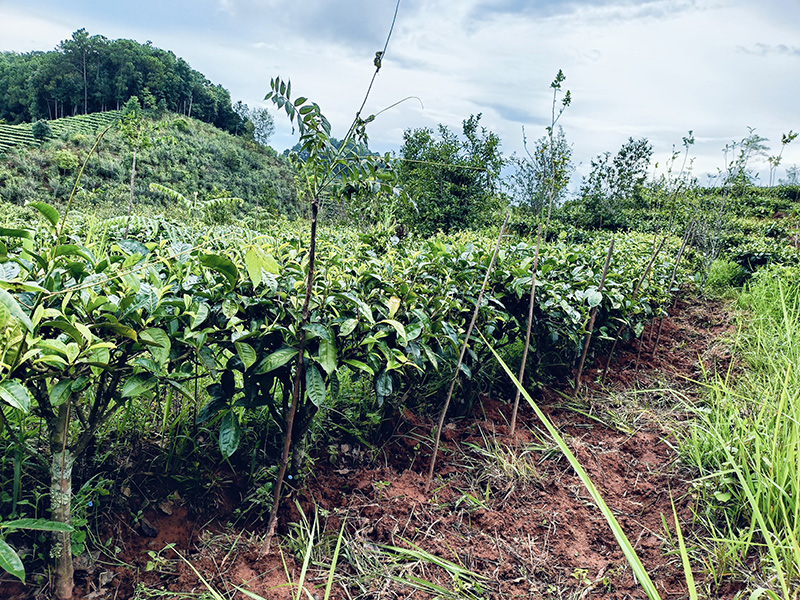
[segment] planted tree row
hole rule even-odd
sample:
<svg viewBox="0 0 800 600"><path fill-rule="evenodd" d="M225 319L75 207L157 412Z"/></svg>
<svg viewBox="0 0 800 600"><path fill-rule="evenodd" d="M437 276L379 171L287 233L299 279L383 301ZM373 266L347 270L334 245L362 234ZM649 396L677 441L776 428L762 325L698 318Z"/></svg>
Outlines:
<svg viewBox="0 0 800 600"><path fill-rule="evenodd" d="M304 236L293 230L220 237L205 236L148 240L99 240L88 246L64 228L64 219L49 205L37 203L44 225L35 229L0 229L0 259L3 272L0 309L3 332L0 401L6 432L35 465L50 475L52 519L69 523L72 465L120 410L131 402L161 402L177 394L198 405L197 421L218 428L221 455L232 456L241 441L243 415L248 411L265 411L279 428L285 428L301 333L305 336L300 400L292 436L296 465L302 461L302 440L320 407L336 394L343 369L369 379L380 402L389 403L433 372L452 372L489 258L490 239L476 234L432 238L421 243L378 248L342 231L320 239L320 257L306 325L299 331L308 258ZM599 307L595 329L607 334L623 322L636 332L667 301L671 262L663 254L635 299L632 287L652 252L651 238L633 234L617 238L618 248L602 292L597 290L606 248L602 239L582 247L554 244L544 246L539 265L533 335L534 377L542 377L552 364L571 367L579 355L591 309ZM502 249L481 309L478 327L501 351L519 339L526 326L533 248L523 241ZM69 533L63 533L56 550L60 586L71 586ZM486 359L476 336L462 368L468 377L478 377ZM28 414L42 418L44 438L30 436ZM20 563L9 569L22 577ZM202 382L198 397L193 383Z"/></svg>

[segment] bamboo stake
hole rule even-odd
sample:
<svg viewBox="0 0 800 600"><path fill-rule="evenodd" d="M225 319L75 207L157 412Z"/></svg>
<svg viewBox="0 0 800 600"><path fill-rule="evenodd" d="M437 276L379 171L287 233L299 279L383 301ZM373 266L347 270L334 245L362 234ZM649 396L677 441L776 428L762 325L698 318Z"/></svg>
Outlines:
<svg viewBox="0 0 800 600"><path fill-rule="evenodd" d="M631 302L635 301L636 297L643 282L649 273L658 254L666 241L667 237L666 234L653 252L646 268L635 287L631 298ZM624 322L618 329L613 343L612 348L605 366L601 380L601 384L605 382L611 360L620 336L627 326Z"/></svg>
<svg viewBox="0 0 800 600"><path fill-rule="evenodd" d="M534 260L532 270L531 290L529 306L527 327L525 343L518 378L521 387L522 386L530 343L534 310L536 281L541 242L542 227L540 222L537 228L537 242ZM510 428L510 435L514 437L520 396L519 388L517 388L512 413Z"/></svg>
<svg viewBox="0 0 800 600"><path fill-rule="evenodd" d="M574 385L573 394L577 394L580 386L582 374L586 359L589 345L591 340L596 317L599 308L599 304L592 309L586 337ZM601 278L598 289L598 293L602 293L607 275L614 246L614 239L612 238L607 254Z"/></svg>
<svg viewBox="0 0 800 600"><path fill-rule="evenodd" d="M511 213L507 213L500 230L496 245L479 292L475 308L469 325L466 334L445 403L439 419L435 438L435 442L428 475L423 493L427 494L431 485L435 468L435 464L441 437L441 433L446 415L459 374L460 370L480 308L484 292L486 287L498 253L504 232Z"/></svg>

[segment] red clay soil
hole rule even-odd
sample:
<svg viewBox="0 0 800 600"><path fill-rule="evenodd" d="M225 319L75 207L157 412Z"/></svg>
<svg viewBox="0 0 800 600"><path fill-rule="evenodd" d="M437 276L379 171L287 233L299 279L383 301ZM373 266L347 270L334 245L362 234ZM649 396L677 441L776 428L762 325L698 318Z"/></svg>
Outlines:
<svg viewBox="0 0 800 600"><path fill-rule="evenodd" d="M329 563L338 531L344 522L344 535L331 598L435 598L434 594L409 585L415 577L454 591L459 598L645 598L609 528L569 465L539 428L532 409L522 408L516 437L509 436L510 404L507 399L483 398L470 417L447 423L432 492L424 494L434 422L406 410L398 416L396 430L377 455L367 457L364 449L344 443L317 460L305 487L284 500L279 527L282 541L267 554L263 546L263 524L246 528L230 526L233 502L223 500L217 519L197 517L180 496L153 498L136 529L123 516L106 526L101 536L117 549L115 561L104 555L80 567L76 598L133 598L150 598L208 591L198 574L226 597L245 598L231 586L239 585L270 600L293 597L287 581L298 582L302 565L285 540L293 522L301 521L300 507L309 519L317 509L326 537L311 559ZM619 345L604 385L600 385L602 356L584 374L585 389L573 400L569 389L540 391L534 399L560 430L627 533L663 599L688 596L680 561L674 553L674 535L665 531L663 517L673 524L672 498L686 534L690 534L692 509L687 473L679 463L670 431L681 426L682 414L672 396L647 390L673 388L691 395L694 387L688 380L701 378L703 369L727 368L730 358L719 338L732 328L722 304L680 301L664 321L657 353L651 351L658 323L651 337L646 329L641 350L634 342ZM312 598L322 600L327 571L311 566L305 585ZM386 546L429 553L474 575L434 565L430 556L392 550ZM32 588L12 588L3 582L0 597L28 597ZM729 597L736 589L709 590L718 597ZM171 543L183 558L166 546Z"/></svg>

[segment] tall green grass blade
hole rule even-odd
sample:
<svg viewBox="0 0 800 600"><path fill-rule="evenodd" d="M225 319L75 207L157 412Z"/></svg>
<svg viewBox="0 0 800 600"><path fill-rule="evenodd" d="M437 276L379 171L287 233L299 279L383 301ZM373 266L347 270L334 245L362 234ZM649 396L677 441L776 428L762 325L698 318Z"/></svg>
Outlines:
<svg viewBox="0 0 800 600"><path fill-rule="evenodd" d="M706 522L713 533L708 537L726 551L733 562L740 562L754 552L763 553L768 577L773 578L776 591L785 599L791 598L792 587L800 572L800 403L800 289L796 269L769 269L758 274L739 300L746 312L739 320L733 348L746 367L734 377L705 373L707 397L703 406L693 408L696 417L683 447L688 460L699 468L701 476L696 482L698 489L709 489L709 506L705 510ZM777 598L777 593L763 586L749 596Z"/></svg>
<svg viewBox="0 0 800 600"><path fill-rule="evenodd" d="M778 556L777 547L772 534L775 529L774 527L768 527L766 520L761 510L752 486L756 488L756 493L758 493L758 485L742 471L728 447L724 447L725 454L726 454L734 472L739 480L740 484L753 512L753 517L756 521L761 529L768 552L775 568L776 572L784 598L790 598L788 585L784 574L783 563Z"/></svg>
<svg viewBox="0 0 800 600"><path fill-rule="evenodd" d="M327 578L323 600L329 600L332 589L333 580L344 536L344 530L346 521L343 519L332 558Z"/></svg>
<svg viewBox="0 0 800 600"><path fill-rule="evenodd" d="M698 600L698 594L691 566L688 553L673 498L670 496L671 505L673 513L676 535L679 546L679 551L684 572L684 576L687 586L690 600Z"/></svg>
<svg viewBox="0 0 800 600"><path fill-rule="evenodd" d="M597 489L592 481L555 427L537 405L529 394L520 384L507 365L496 351L481 334L482 339L492 353L499 364L532 408L541 422L550 434L576 473L604 516L611 529L637 580L650 600L660 600L660 596L655 586L619 523Z"/></svg>

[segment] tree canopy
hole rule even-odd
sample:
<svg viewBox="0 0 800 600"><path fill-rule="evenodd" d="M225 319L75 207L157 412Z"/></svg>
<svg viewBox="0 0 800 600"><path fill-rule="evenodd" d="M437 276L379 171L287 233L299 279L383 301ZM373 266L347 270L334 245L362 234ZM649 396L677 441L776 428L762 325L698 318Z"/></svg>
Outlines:
<svg viewBox="0 0 800 600"><path fill-rule="evenodd" d="M425 235L441 230L447 232L483 225L499 206L497 193L503 161L500 151L500 138L480 125L481 114L463 120L463 139L443 125L439 124L438 135L429 127L405 131L398 169L399 181L417 209L405 219L411 227Z"/></svg>

